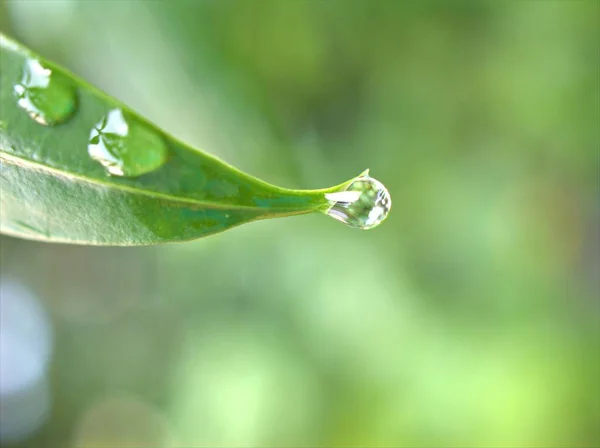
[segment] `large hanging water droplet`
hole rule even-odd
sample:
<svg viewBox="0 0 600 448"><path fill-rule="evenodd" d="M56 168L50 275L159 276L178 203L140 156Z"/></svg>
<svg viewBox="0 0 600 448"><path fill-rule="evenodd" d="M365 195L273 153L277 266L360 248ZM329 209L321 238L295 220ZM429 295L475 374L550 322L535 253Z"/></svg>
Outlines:
<svg viewBox="0 0 600 448"><path fill-rule="evenodd" d="M391 208L391 199L389 193L383 184L367 175L364 175L357 178L343 191L326 194L326 198L333 203L327 212L329 216L340 221L353 228L366 229L370 229L375 227L381 223L387 216Z"/></svg>
<svg viewBox="0 0 600 448"><path fill-rule="evenodd" d="M113 109L91 130L88 148L88 152L91 157L103 165L110 174L118 176L135 177L154 171L163 165L167 158L167 148L162 138L156 132L126 116L121 109Z"/></svg>
<svg viewBox="0 0 600 448"><path fill-rule="evenodd" d="M75 87L67 77L44 65L37 59L28 59L23 69L20 81L14 85L14 91L18 99L16 104L28 113L31 118L43 125L53 125L63 122L73 114L77 106L77 100Z"/></svg>

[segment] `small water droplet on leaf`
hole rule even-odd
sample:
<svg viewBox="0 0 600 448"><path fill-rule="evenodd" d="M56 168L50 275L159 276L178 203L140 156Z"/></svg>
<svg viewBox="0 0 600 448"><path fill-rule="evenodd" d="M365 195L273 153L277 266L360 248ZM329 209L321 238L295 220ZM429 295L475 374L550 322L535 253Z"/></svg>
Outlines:
<svg viewBox="0 0 600 448"><path fill-rule="evenodd" d="M43 125L54 125L65 121L75 112L77 105L76 90L67 77L44 65L37 59L27 59L23 68L20 80L14 86L18 106L27 112L32 119Z"/></svg>
<svg viewBox="0 0 600 448"><path fill-rule="evenodd" d="M153 171L159 168L167 161L167 149L162 137L147 127L126 116L121 109L113 109L91 130L88 145L88 154L95 160L102 164L111 175L130 177L136 177Z"/></svg>
<svg viewBox="0 0 600 448"><path fill-rule="evenodd" d="M343 191L326 194L326 198L333 203L326 213L331 217L344 223L350 227L362 229L372 229L381 223L388 215L391 208L391 198L388 191L382 183L375 179L366 175L362 175L357 178Z"/></svg>

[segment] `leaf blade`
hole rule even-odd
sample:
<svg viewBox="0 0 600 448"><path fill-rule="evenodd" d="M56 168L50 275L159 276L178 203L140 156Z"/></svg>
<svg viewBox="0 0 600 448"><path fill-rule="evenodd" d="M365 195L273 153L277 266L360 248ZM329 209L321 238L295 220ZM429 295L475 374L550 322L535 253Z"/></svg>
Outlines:
<svg viewBox="0 0 600 448"><path fill-rule="evenodd" d="M323 193L339 190L349 183L323 190L293 190L276 187L244 173L212 156L194 149L166 133L122 104L55 64L46 61L4 35L0 35L0 123L0 156L1 192L0 229L3 233L43 241L98 245L141 245L190 240L220 232L250 221L322 211L329 205ZM167 145L169 158L160 169L135 178L109 177L102 166L90 158L86 151L90 130L113 108L120 108L130 117L158 134ZM41 126L17 106L12 89L22 67L32 57L73 82L77 92L77 111L69 120L56 126Z"/></svg>

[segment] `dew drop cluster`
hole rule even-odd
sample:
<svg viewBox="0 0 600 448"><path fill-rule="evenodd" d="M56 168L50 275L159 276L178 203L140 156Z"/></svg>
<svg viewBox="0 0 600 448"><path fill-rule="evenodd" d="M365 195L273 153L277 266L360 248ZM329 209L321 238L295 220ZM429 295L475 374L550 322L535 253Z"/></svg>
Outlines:
<svg viewBox="0 0 600 448"><path fill-rule="evenodd" d="M116 176L135 177L151 172L161 167L167 160L167 148L161 136L146 126L129 117L122 109L116 108L109 111L90 131L87 149L89 156L103 166L108 174ZM78 106L77 88L68 77L37 59L27 59L20 76L14 86L14 91L17 101L17 105L27 113L31 119L44 126L54 126L65 122L75 114Z"/></svg>

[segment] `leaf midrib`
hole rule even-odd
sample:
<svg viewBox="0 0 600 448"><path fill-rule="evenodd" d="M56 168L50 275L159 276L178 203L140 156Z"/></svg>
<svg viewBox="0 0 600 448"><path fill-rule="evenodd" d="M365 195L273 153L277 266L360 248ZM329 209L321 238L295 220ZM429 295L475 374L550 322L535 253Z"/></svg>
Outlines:
<svg viewBox="0 0 600 448"><path fill-rule="evenodd" d="M130 193L158 199L162 199L184 205L190 207L200 207L216 209L248 211L265 210L266 213L271 214L305 211L310 212L314 210L305 207L299 208L277 208L267 210L263 207L255 206L240 206L232 204L222 204L210 201L203 201L178 197L159 192L142 190L134 187L123 185L118 185L104 182L96 178L90 178L69 172L30 160L21 156L15 156L0 149L0 162L9 164L26 169L28 168L49 173L56 176L71 180L74 180L101 187Z"/></svg>

